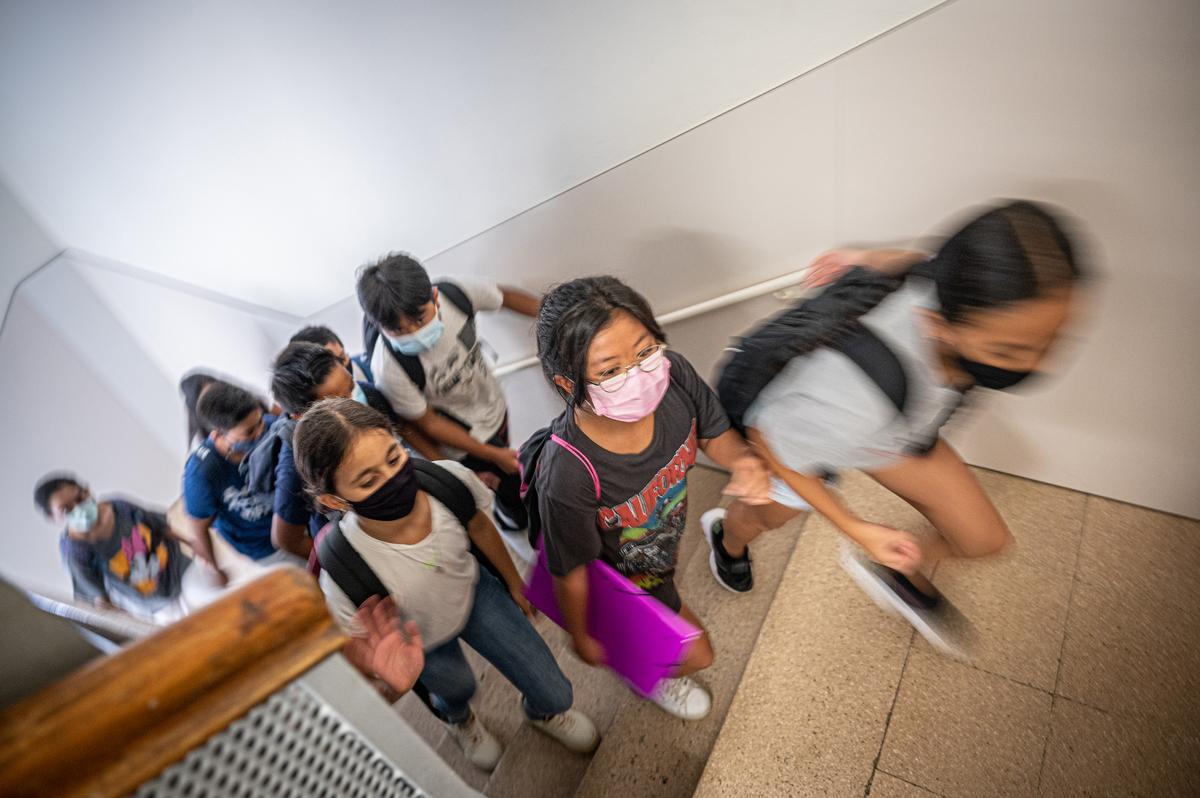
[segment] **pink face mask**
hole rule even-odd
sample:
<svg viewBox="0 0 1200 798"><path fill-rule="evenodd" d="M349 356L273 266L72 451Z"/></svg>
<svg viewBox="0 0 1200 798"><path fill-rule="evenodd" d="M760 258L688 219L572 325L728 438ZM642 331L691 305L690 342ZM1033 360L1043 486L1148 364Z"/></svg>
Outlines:
<svg viewBox="0 0 1200 798"><path fill-rule="evenodd" d="M588 396L594 412L598 415L624 422L634 422L652 414L660 403L669 386L670 361L661 352L653 356L664 358L660 366L648 372L635 367L628 374L623 385L613 393L605 392L601 386L592 384L587 385Z"/></svg>

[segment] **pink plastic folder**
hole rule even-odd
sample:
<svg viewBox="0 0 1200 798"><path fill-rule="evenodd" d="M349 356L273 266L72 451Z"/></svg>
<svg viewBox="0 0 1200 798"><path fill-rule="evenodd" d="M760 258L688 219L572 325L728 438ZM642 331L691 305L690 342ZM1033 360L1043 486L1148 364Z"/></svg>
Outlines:
<svg viewBox="0 0 1200 798"><path fill-rule="evenodd" d="M606 563L596 560L587 566L589 581L588 632L604 646L607 656L607 665L636 692L645 697L652 693L662 679L670 676L682 661L690 644L701 636L701 631L642 590ZM564 623L555 595L552 575L548 571L544 550L539 546L538 560L524 594L533 605L561 627Z"/></svg>

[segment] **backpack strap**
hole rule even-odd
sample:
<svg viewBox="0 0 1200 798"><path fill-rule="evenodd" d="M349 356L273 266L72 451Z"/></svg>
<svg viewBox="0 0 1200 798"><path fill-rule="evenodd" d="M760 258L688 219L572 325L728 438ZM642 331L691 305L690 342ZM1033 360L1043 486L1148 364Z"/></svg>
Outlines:
<svg viewBox="0 0 1200 798"><path fill-rule="evenodd" d="M878 387L900 414L904 414L908 396L908 381L904 367L891 348L866 326L857 322L847 334L828 344L828 348L839 351L853 362Z"/></svg>
<svg viewBox="0 0 1200 798"><path fill-rule="evenodd" d="M593 481L595 496L597 501L600 501L601 491L600 481L596 470L590 460L576 447L566 441L556 434L551 434L550 439L551 440L570 453L586 468Z"/></svg>
<svg viewBox="0 0 1200 798"><path fill-rule="evenodd" d="M470 320L474 320L475 312L473 303L464 291L454 282L447 280L443 280L433 284L438 290L440 296L444 296L448 300Z"/></svg>
<svg viewBox="0 0 1200 798"><path fill-rule="evenodd" d="M356 607L360 607L372 596L387 597L389 593L376 574L348 541L343 534L339 523L335 521L330 524L328 529L319 537L317 544L317 556L321 568L325 570Z"/></svg>
<svg viewBox="0 0 1200 798"><path fill-rule="evenodd" d="M420 488L430 494L450 510L466 530L478 511L473 495L463 482L445 468L427 460L414 458L412 460Z"/></svg>

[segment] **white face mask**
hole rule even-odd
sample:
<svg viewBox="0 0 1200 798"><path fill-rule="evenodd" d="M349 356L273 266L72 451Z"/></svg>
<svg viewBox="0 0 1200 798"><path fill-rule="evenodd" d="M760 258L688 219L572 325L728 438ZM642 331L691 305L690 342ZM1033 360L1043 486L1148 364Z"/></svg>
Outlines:
<svg viewBox="0 0 1200 798"><path fill-rule="evenodd" d="M98 519L98 504L95 498L89 496L87 499L77 504L66 517L66 522L69 529L76 532L85 533L93 529Z"/></svg>

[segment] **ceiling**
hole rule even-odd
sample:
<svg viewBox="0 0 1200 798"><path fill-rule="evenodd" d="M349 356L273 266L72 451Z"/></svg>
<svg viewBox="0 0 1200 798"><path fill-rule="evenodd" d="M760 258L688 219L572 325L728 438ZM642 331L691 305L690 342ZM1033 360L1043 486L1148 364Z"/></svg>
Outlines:
<svg viewBox="0 0 1200 798"><path fill-rule="evenodd" d="M873 37L938 4L930 0L826 0L731 3L726 0L660 0L457 2L308 1L0 0L0 177L55 240L171 278L298 316L308 315L352 293L353 269L387 250L405 249L425 258L561 192Z"/></svg>

